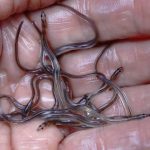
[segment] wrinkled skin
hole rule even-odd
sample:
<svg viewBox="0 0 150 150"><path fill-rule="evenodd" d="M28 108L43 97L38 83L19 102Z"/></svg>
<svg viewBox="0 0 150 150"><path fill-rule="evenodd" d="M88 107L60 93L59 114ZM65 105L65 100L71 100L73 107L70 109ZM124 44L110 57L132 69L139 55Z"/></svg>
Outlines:
<svg viewBox="0 0 150 150"><path fill-rule="evenodd" d="M150 1L146 0L69 0L63 2L74 7L81 12L87 15L95 21L100 36L99 41L105 41L119 39L130 39L133 37L138 37L127 41L118 43L114 45L106 52L98 66L101 71L109 77L116 68L121 66L124 67L124 71L115 82L123 87L129 99L129 102L133 109L134 113L150 113L150 84L150 71L149 67L150 59L150 45L149 38L143 39L138 39L142 37L149 37L150 33L150 14L149 16ZM33 68L39 63L40 39L31 22L35 21L40 28L40 9L46 7L45 11L47 15L48 27L48 38L54 48L58 47L64 44L78 40L87 40L92 36L92 32L87 31L88 27L85 23L79 24L76 16L72 16L72 14L64 9L59 7L47 7L56 2L53 0L30 0L26 1L8 0L0 0L0 7L1 32L0 41L0 50L1 54L0 65L0 93L12 95L24 104L31 97L30 82L30 76L18 68L14 58L14 39L19 22L24 20L24 24L21 33L19 41L19 57L22 65L29 68ZM66 133L53 125L38 133L36 129L42 121L37 119L24 124L10 124L0 123L0 149L5 150L53 150L59 149L66 150L141 150L146 150L150 149L149 141L150 137L149 125L150 119L148 118L142 120L126 122L109 126L86 130L76 132L68 136L62 141ZM61 67L66 71L75 74L84 74L93 70L94 59L102 47L99 47L91 49L67 54L60 59ZM91 78L85 78L87 79L73 80L70 81L73 91L74 97L79 97L85 93L92 91L98 87L97 79ZM41 105L44 107L53 105L53 97L51 91L51 83L43 81L40 86L42 97ZM124 113L117 103L116 105L109 109L106 113L113 114ZM109 94L104 94L102 98L96 97L96 104L100 105L101 101L109 99ZM3 109L9 111L10 108L7 103L1 102ZM28 9L28 13L24 13Z"/></svg>

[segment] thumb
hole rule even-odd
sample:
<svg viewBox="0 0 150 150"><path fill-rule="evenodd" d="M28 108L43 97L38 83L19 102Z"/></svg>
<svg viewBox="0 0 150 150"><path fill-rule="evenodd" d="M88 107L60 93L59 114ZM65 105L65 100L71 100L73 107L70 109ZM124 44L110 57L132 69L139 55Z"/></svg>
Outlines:
<svg viewBox="0 0 150 150"><path fill-rule="evenodd" d="M18 13L30 10L34 10L46 7L56 2L56 0L18 0L20 1L16 0L0 0L0 20L3 20L16 13Z"/></svg>

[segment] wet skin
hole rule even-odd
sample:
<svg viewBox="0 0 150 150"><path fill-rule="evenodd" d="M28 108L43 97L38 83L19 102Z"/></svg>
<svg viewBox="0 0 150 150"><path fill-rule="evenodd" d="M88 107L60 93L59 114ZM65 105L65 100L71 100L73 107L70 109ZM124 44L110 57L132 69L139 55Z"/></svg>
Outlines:
<svg viewBox="0 0 150 150"><path fill-rule="evenodd" d="M116 68L122 66L124 67L124 71L116 81L118 84L124 88L130 100L130 105L133 107L134 113L148 113L150 108L149 103L150 94L149 93L150 88L149 83L150 79L149 62L150 53L149 46L149 36L150 32L149 23L149 6L150 4L148 0L138 0L136 1L130 0L126 2L114 0L110 1L98 0L90 0L86 1L78 0L72 0L70 1L63 1L67 4L73 6L78 10L86 14L94 20L99 30L99 41L104 41L120 39L130 39L127 41L121 42L114 45L106 52L98 66L99 69L109 77ZM1 132L0 145L2 149L15 149L13 150L32 149L36 148L39 149L77 149L107 149L105 150L121 148L126 150L131 149L149 149L150 145L148 140L150 136L149 129L149 118L141 120L118 124L110 126L88 130L80 131L66 137L61 144L59 144L66 132L59 129L53 125L43 131L37 132L36 128L38 127L42 120L35 120L21 125L13 124L9 125L1 122L0 134ZM19 41L19 48L20 50L19 57L23 65L30 68L34 68L38 64L40 48L39 37L31 22L35 21L40 28L40 19L41 7L45 7L55 2L53 1L31 2L27 4L22 2L18 3L14 1L1 1L1 11L0 15L1 23L1 45L0 82L1 94L5 93L13 96L18 99L19 102L25 103L29 98L31 94L30 85L30 76L18 68L14 58L14 39L18 25L18 23L24 20L24 26L23 26ZM53 47L56 48L67 43L78 40L88 40L92 35L89 28L87 33L87 26L79 22L76 17L71 14L64 9L59 7L51 7L43 10L48 14L48 38L51 42ZM86 73L92 71L95 58L102 47L98 47L65 55L60 59L61 66L66 71L75 74ZM77 80L71 79L70 83L73 89L73 93L75 97L79 97L88 92L94 90L97 86L97 80L89 78ZM44 107L49 106L53 104L53 98L51 92L51 84L44 81L40 86L42 97L41 105ZM106 112L114 114L123 113L118 104L113 107ZM99 105L103 99L109 99L109 93L102 96L103 98L96 98L96 104ZM2 102L4 110L8 111L10 106ZM36 9L40 11L24 13L25 10L33 10ZM9 17L12 13L20 13L20 14ZM133 37L137 37L132 41ZM139 39L139 37L144 39Z"/></svg>

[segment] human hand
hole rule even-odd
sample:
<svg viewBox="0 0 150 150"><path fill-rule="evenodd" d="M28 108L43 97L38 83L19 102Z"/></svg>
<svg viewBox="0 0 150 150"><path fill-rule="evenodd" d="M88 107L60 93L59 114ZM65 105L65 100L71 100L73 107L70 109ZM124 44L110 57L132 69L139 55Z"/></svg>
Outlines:
<svg viewBox="0 0 150 150"><path fill-rule="evenodd" d="M149 97L149 90L150 86L148 84L150 79L148 65L150 52L149 51L149 39L144 40L137 39L137 37L144 37L149 35L149 19L148 8L149 4L146 0L138 1L120 1L114 0L110 1L102 0L88 0L84 1L78 0L65 1L66 5L76 6L74 7L94 20L98 28L100 37L99 41L105 41L119 39L128 39L128 41L117 43L107 50L103 56L98 67L98 69L109 77L115 69L121 66L124 67L124 71L119 77L116 82L118 85L122 86L129 98L129 103L132 107L135 114L149 112L149 107L148 103ZM64 133L55 126L51 126L43 131L37 132L36 129L41 122L40 120L31 121L27 123L19 125L13 124L9 126L3 123L1 123L2 128L0 130L2 137L1 141L3 149L30 149L51 149L53 150L58 148L67 150L90 149L130 149L149 149L149 141L148 141L150 134L148 128L149 118L142 120L127 122L99 128L81 131L72 134L65 138L61 145L58 143L63 139ZM29 75L18 68L14 58L14 37L18 26L18 22L24 20L24 23L19 40L19 57L22 65L29 68L34 68L37 64L39 60L39 54L40 50L39 37L31 22L31 21L35 21L37 25L40 25L40 11L13 16L7 20L1 21L2 39L3 46L1 50L2 55L1 60L1 94L10 94L16 98L20 102L26 102L30 97L31 92L30 88ZM48 31L48 38L54 48L55 48L73 41L80 40L88 40L92 34L88 31L87 33L87 26L78 24L78 18L72 16L72 14L64 9L57 7L49 8L43 10L47 13ZM64 70L73 74L84 74L92 71L95 59L99 51L102 50L102 47L92 48L93 49L79 51L75 53L70 53L63 56L60 61L61 65ZM78 97L95 89L98 85L97 80L89 78L77 80L79 81L70 80L73 91L75 97ZM41 86L42 100L41 105L51 105L53 103L50 84L46 83L42 83ZM116 114L122 111L117 105L107 111L106 113ZM109 99L109 95L104 95L103 100ZM101 99L97 98L97 105L100 105ZM7 110L8 108L4 105Z"/></svg>

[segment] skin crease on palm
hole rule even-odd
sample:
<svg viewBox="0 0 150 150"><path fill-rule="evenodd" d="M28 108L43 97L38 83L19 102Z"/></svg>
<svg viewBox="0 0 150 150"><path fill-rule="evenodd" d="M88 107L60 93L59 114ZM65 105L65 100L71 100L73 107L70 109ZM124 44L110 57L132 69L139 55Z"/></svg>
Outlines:
<svg viewBox="0 0 150 150"><path fill-rule="evenodd" d="M30 84L30 76L25 72L19 69L15 61L14 54L14 40L19 22L24 21L19 40L19 58L23 66L30 68L36 67L39 62L40 48L40 39L32 24L33 20L40 28L40 18L41 8L46 12L48 25L47 30L48 39L51 43L54 49L65 44L77 41L87 40L92 36L92 32L82 19L80 22L77 17L65 9L58 6L49 7L56 2L53 0L4 0L0 0L0 7L1 32L0 41L0 50L1 54L0 65L0 93L14 96L19 102L26 103L29 99L31 95ZM115 124L109 126L79 131L64 137L67 133L63 130L51 125L42 131L36 131L37 127L44 121L38 119L22 124L12 124L0 123L0 149L5 150L58 150L56 149L65 150L149 150L150 146L149 142L150 136L149 126L150 118L146 119ZM93 19L99 31L99 41L105 41L119 39L129 39L143 35L149 37L150 33L150 15L149 11L150 5L150 1L146 0L64 0L63 2L68 5L73 7ZM140 113L150 113L150 71L149 67L150 59L150 43L148 38L145 40L128 40L127 42L117 43L107 50L98 65L98 69L109 77L115 69L121 66L125 69L115 82L123 88L129 99L129 103L132 107L135 114ZM95 58L102 47L94 48L64 55L60 60L61 67L66 71L75 74L84 74L93 70ZM94 78L88 78L80 80L69 80L75 97L79 97L84 94L94 90L98 87L98 81ZM40 84L41 98L41 106L46 107L51 107L54 101L51 90L51 83L44 81ZM105 114L123 114L123 110L117 102L113 107L107 110ZM96 97L94 103L98 106L111 97L110 92ZM6 112L13 110L5 101L1 101L1 108ZM24 13L27 9L29 13Z"/></svg>

